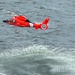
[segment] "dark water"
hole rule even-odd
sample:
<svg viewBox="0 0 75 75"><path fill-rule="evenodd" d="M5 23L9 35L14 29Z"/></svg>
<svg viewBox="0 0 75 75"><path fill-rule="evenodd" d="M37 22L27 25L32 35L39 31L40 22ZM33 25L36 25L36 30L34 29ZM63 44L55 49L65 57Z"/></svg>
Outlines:
<svg viewBox="0 0 75 75"><path fill-rule="evenodd" d="M73 0L7 0L8 1L4 0L0 1L0 75L75 75L75 34L74 36L75 32L75 1ZM49 29L45 31L40 30L36 30L33 28L21 28L8 25L3 23L2 20L5 19L11 18L13 16L17 14L22 14L24 15L33 22L39 22L43 21L46 17L50 17L51 19L51 21L49 23Z"/></svg>

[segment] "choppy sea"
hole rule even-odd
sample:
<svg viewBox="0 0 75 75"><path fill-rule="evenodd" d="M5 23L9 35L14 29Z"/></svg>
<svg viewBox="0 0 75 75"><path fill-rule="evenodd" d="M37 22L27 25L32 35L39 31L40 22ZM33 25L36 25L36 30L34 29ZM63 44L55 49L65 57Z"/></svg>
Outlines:
<svg viewBox="0 0 75 75"><path fill-rule="evenodd" d="M75 75L75 0L0 0L0 75ZM51 19L49 23L49 29L47 30L36 30L33 28L25 28L15 27L11 25L8 25L4 23L3 22L4 19L8 19L17 14L22 14L26 16L30 21L35 22L41 22L47 17L49 17Z"/></svg>

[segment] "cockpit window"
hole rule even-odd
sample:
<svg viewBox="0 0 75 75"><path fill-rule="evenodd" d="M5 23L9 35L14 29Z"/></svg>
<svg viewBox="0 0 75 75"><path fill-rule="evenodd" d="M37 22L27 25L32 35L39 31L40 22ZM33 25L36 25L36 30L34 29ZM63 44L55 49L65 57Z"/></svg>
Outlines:
<svg viewBox="0 0 75 75"><path fill-rule="evenodd" d="M9 21L15 23L17 21L12 19Z"/></svg>
<svg viewBox="0 0 75 75"><path fill-rule="evenodd" d="M16 22L16 20L13 20L13 22Z"/></svg>

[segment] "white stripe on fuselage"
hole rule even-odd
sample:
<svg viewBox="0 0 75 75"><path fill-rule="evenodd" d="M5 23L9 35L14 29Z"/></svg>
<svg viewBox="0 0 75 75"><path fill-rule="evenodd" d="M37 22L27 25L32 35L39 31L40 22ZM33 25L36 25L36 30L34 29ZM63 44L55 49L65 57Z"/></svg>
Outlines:
<svg viewBox="0 0 75 75"><path fill-rule="evenodd" d="M30 23L30 27L33 27L33 23Z"/></svg>

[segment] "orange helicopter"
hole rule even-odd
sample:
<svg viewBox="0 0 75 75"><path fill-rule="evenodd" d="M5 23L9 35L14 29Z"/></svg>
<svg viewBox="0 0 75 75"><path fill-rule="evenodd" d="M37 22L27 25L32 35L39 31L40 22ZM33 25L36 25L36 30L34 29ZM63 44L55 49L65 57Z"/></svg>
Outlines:
<svg viewBox="0 0 75 75"><path fill-rule="evenodd" d="M46 18L43 22L39 23L33 23L26 18L25 16L21 15L17 15L12 18L8 20L3 20L3 22L7 23L7 24L16 26L21 27L34 27L36 30L40 28L41 30L45 30L48 29L48 23L50 19L51 18Z"/></svg>

